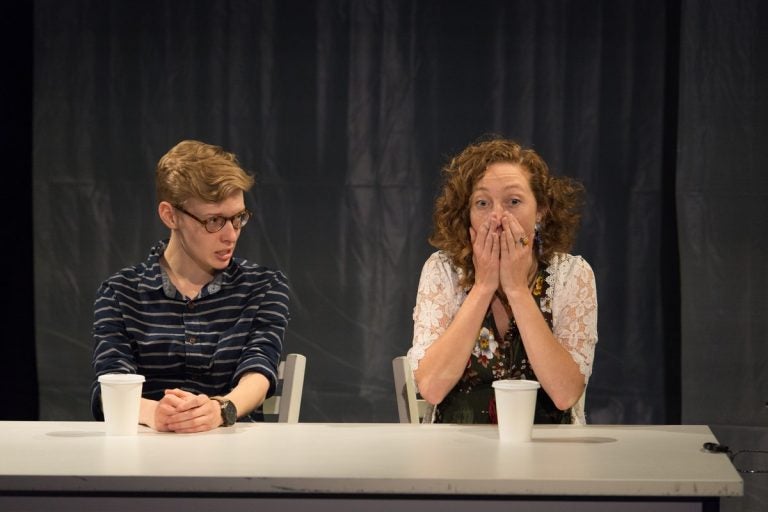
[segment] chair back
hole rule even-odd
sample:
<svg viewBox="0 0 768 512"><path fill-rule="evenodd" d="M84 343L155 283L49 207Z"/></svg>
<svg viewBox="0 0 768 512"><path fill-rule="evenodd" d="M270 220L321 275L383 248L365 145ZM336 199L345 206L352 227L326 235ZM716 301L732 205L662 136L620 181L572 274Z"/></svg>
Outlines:
<svg viewBox="0 0 768 512"><path fill-rule="evenodd" d="M410 423L417 424L422 422L427 406L427 402L418 397L412 371L407 359L405 356L399 356L394 358L392 362L397 405L400 423Z"/></svg>
<svg viewBox="0 0 768 512"><path fill-rule="evenodd" d="M297 423L299 419L306 363L306 357L300 354L288 354L278 367L278 386L273 396L264 401L262 408L266 422L291 423Z"/></svg>

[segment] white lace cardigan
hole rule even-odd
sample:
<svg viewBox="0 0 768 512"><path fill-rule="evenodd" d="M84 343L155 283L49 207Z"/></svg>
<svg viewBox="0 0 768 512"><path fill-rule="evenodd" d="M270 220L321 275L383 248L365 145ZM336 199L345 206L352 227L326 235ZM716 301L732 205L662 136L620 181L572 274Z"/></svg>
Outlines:
<svg viewBox="0 0 768 512"><path fill-rule="evenodd" d="M546 295L541 302L542 311L551 311L554 336L568 351L584 376L586 386L592 371L595 346L597 342L597 298L594 274L588 263L581 257L568 254L556 254L547 269L548 274ZM467 296L467 291L459 286L460 271L453 266L445 253L438 251L431 255L424 264L418 288L416 305L413 312L414 332L412 346L407 354L412 370L416 370L427 349L447 328ZM572 410L573 424L586 424L583 394ZM433 411L428 411L426 422L434 419Z"/></svg>

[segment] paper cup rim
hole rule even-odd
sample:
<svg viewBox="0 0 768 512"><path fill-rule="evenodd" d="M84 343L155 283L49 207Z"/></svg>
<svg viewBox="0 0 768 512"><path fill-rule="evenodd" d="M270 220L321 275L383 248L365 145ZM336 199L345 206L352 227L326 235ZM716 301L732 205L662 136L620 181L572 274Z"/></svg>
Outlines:
<svg viewBox="0 0 768 512"><path fill-rule="evenodd" d="M98 383L113 384L119 385L124 384L126 385L146 382L144 375L119 373L112 373L108 374L105 374L98 377Z"/></svg>
<svg viewBox="0 0 768 512"><path fill-rule="evenodd" d="M506 379L504 380L497 380L492 383L492 387L496 389L509 390L515 391L518 390L528 390L540 388L540 384L538 381L521 379Z"/></svg>

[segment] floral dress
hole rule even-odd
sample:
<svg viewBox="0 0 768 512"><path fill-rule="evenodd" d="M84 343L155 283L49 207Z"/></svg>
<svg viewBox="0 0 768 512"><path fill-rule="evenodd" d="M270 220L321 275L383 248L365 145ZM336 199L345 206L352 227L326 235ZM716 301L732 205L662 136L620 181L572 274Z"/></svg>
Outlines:
<svg viewBox="0 0 768 512"><path fill-rule="evenodd" d="M556 253L537 275L532 293L555 338L568 352L584 377L585 387L591 376L597 339L597 296L594 273L589 265L582 257L565 253ZM491 311L486 316L463 377L438 407L429 405L424 419L427 423L456 421L493 422L492 381L502 378L519 378L536 379L530 366L515 323L504 333L498 333ZM461 284L462 272L454 266L445 252L436 250L423 265L413 314L414 326L413 343L407 354L412 371L416 371L429 348L449 327L467 297L468 290ZM537 402L536 422L567 422L569 415L573 424L586 425L584 406L586 391L568 412L559 412L545 393L540 389Z"/></svg>
<svg viewBox="0 0 768 512"><path fill-rule="evenodd" d="M485 317L473 350L463 374L458 383L436 408L434 422L439 423L497 423L494 393L492 386L493 381L504 379L517 379L538 380L529 362L518 328L511 314L507 332L502 335L498 330L490 306ZM544 390L539 387L534 420L535 423L557 423L570 424L572 419L570 410L562 411L557 408ZM541 301L546 292L547 282L547 274L545 270L540 270L535 277L532 293L541 310ZM552 323L552 314L544 308L543 315L551 329Z"/></svg>

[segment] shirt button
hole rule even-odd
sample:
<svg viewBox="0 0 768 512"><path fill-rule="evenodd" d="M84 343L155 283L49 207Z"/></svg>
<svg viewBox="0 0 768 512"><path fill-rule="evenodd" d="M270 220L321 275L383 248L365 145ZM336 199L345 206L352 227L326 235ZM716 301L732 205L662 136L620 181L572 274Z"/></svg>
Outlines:
<svg viewBox="0 0 768 512"><path fill-rule="evenodd" d="M190 344L194 344L197 342L197 338L193 336L191 336L187 339L187 343Z"/></svg>
<svg viewBox="0 0 768 512"><path fill-rule="evenodd" d="M186 305L187 309L191 310L194 309L195 305L193 301L192 300L188 300Z"/></svg>

